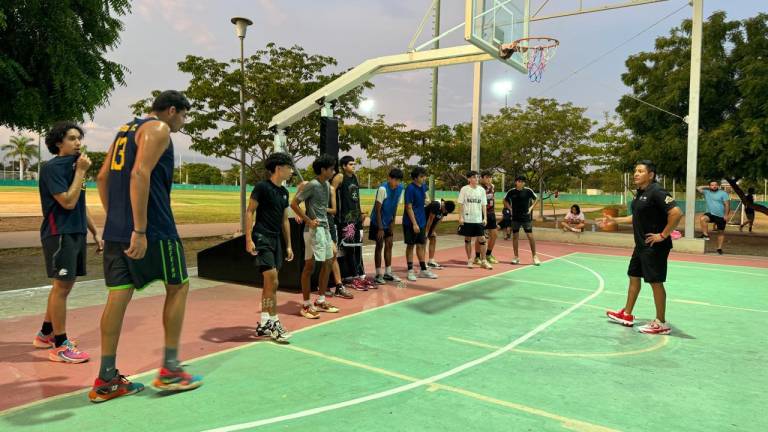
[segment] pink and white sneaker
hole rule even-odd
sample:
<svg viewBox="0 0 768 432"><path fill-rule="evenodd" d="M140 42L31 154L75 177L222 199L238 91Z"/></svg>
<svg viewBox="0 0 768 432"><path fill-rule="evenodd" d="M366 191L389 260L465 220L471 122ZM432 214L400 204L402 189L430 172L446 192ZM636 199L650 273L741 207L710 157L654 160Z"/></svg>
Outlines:
<svg viewBox="0 0 768 432"><path fill-rule="evenodd" d="M638 328L638 331L642 333L648 334L663 335L667 335L671 333L671 328L667 322L663 323L656 319Z"/></svg>
<svg viewBox="0 0 768 432"><path fill-rule="evenodd" d="M631 328L634 324L634 315L626 314L624 308L617 311L606 311L607 317L612 321L623 325Z"/></svg>
<svg viewBox="0 0 768 432"><path fill-rule="evenodd" d="M49 360L56 362L73 363L82 363L88 361L90 357L87 353L79 350L69 341L65 341L59 348L52 348L49 352Z"/></svg>

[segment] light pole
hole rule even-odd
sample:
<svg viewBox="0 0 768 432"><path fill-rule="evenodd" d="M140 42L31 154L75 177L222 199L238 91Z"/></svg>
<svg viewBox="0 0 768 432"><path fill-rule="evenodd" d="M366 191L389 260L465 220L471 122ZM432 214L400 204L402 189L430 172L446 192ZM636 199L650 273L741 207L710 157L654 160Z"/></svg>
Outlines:
<svg viewBox="0 0 768 432"><path fill-rule="evenodd" d="M508 96L511 91L513 87L513 84L511 80L505 80L501 81L498 81L493 84L493 91L499 96L504 95L505 101L505 107L508 107Z"/></svg>
<svg viewBox="0 0 768 432"><path fill-rule="evenodd" d="M242 80L240 84L240 125L241 133L240 160L240 224L242 233L246 235L245 219L246 201L245 155L245 119L244 96L245 77L244 70L244 41L246 34L247 26L254 24L250 19L239 17L235 17L231 19L231 23L235 25L236 29L236 34L240 41L240 67Z"/></svg>

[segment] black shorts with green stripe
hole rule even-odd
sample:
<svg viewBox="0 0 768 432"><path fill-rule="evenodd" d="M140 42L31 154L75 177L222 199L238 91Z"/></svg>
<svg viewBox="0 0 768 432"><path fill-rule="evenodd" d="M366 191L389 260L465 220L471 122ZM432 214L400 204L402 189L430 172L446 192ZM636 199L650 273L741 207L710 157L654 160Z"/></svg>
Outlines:
<svg viewBox="0 0 768 432"><path fill-rule="evenodd" d="M106 286L111 290L135 288L141 290L153 282L162 281L168 285L178 285L188 282L188 276L182 242L178 239L149 241L145 256L139 260L135 260L126 256L124 252L131 245L121 242L105 241L103 261Z"/></svg>

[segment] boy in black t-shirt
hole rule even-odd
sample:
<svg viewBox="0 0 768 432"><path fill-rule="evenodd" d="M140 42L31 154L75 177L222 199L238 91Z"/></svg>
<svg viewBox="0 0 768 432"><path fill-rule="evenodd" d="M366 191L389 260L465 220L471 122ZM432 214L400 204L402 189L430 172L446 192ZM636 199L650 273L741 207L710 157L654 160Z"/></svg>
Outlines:
<svg viewBox="0 0 768 432"><path fill-rule="evenodd" d="M436 226L440 223L444 216L451 213L455 210L455 203L452 201L443 201L442 199L438 201L433 201L426 207L427 215L427 221L425 229L426 234L429 241L428 250L428 257L429 257L427 265L430 269L442 269L443 267L434 259L436 250L437 234L435 230Z"/></svg>
<svg viewBox="0 0 768 432"><path fill-rule="evenodd" d="M252 192L246 214L246 228L252 228L251 236L246 235L245 247L247 252L254 256L254 265L258 266L263 278L263 286L261 308L261 319L257 325L256 336L269 336L278 343L286 343L291 336L283 327L277 315L276 294L278 283L278 272L282 265L285 254L285 260L290 261L294 258L291 244L290 227L288 218L289 194L283 183L292 177L293 171L293 163L290 155L278 152L270 155L264 162L271 178L257 183ZM281 233L287 249L283 252L280 237Z"/></svg>
<svg viewBox="0 0 768 432"><path fill-rule="evenodd" d="M630 216L615 218L608 216L597 221L601 226L608 223L633 223L635 248L629 264L628 275L630 280L625 308L615 311L606 311L609 320L631 327L635 324L632 312L641 289L641 277L652 286L656 313L656 319L639 328L640 332L650 334L668 334L672 331L665 318L666 294L664 286L666 280L668 259L672 244L670 236L683 215L671 195L656 182L656 168L651 161L641 161L635 166L634 181L638 189L631 206L632 212Z"/></svg>
<svg viewBox="0 0 768 432"><path fill-rule="evenodd" d="M532 258L533 264L537 266L541 263L536 253L536 249L535 240L533 236L533 223L531 213L537 202L537 196L531 189L525 186L527 179L522 175L515 178L515 187L508 191L504 199L504 207L509 210L511 217L511 227L513 239L513 247L514 257L511 264L519 264L518 241L520 228L523 228L528 238L532 254Z"/></svg>
<svg viewBox="0 0 768 432"><path fill-rule="evenodd" d="M33 340L35 348L50 348L48 360L66 363L81 363L89 360L89 355L77 348L74 340L67 337L65 325L66 321L66 300L78 277L86 274L86 234L89 229L97 246L97 252L102 251L103 245L86 205L85 176L91 162L87 155L79 152L84 131L77 124L69 122L59 122L49 131L45 139L47 148L55 156L41 167L39 187L43 216L41 228L41 238L48 277L52 278L52 286L42 327Z"/></svg>

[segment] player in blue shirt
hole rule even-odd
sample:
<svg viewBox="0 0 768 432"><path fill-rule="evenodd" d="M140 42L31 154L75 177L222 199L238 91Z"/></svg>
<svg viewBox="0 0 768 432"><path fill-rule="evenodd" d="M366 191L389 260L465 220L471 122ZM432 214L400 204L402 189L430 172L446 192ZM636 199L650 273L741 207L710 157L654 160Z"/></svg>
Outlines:
<svg viewBox="0 0 768 432"><path fill-rule="evenodd" d="M420 267L419 278L437 279L437 275L427 268L425 257L426 234L426 196L428 188L426 182L427 176L426 171L423 167L417 166L411 172L412 183L405 188L405 209L403 219L404 242L406 246L406 257L408 269L408 280L413 281L418 280L413 268L413 253L415 245Z"/></svg>

